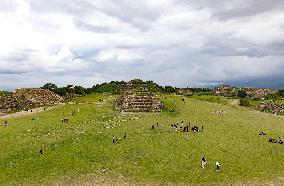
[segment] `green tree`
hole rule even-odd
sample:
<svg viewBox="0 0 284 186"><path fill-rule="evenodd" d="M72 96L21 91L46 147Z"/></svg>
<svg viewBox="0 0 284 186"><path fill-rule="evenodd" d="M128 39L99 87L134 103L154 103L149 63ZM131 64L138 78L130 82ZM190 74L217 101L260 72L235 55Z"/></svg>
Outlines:
<svg viewBox="0 0 284 186"><path fill-rule="evenodd" d="M58 87L54 84L50 83L46 83L45 85L41 87L41 88L50 90L54 92L56 91Z"/></svg>
<svg viewBox="0 0 284 186"><path fill-rule="evenodd" d="M243 90L238 90L237 96L241 98L246 98L247 97L247 93Z"/></svg>
<svg viewBox="0 0 284 186"><path fill-rule="evenodd" d="M250 101L249 100L245 98L241 98L240 101L239 105L242 106L250 106Z"/></svg>
<svg viewBox="0 0 284 186"><path fill-rule="evenodd" d="M278 93L280 96L284 96L284 89L282 89L278 91Z"/></svg>

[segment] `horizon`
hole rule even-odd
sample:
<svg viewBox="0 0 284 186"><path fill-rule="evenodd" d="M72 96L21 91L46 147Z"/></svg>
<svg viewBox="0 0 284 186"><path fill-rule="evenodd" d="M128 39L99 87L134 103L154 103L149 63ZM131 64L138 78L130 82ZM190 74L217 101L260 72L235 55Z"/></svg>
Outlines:
<svg viewBox="0 0 284 186"><path fill-rule="evenodd" d="M73 0L69 1L17 0L13 1L3 0L0 7L0 21L1 25L0 34L0 90L13 90L17 88L38 87L50 82L59 86L74 85L88 87L105 82L116 81L127 81L134 79L151 80L162 86L211 88L223 84L240 87L273 88L284 89L284 1L278 0L267 1L263 0L231 1L219 0L205 1L159 0L155 1L145 0L137 2L126 0Z"/></svg>
<svg viewBox="0 0 284 186"><path fill-rule="evenodd" d="M154 83L158 84L158 85L163 87L170 86L174 88L182 89L191 88L204 88L213 89L224 85L228 85L232 87L241 88L250 88L271 89L280 90L283 88L277 88L254 86L241 86L229 84L224 83L216 84L214 87L213 85L208 87L196 87L192 86L184 87L178 87L170 85L162 85L154 81L150 80L141 80L144 82L148 81L152 81ZM40 88L47 83L43 84L43 85L36 87L18 87L14 89L1 89L0 91L5 91L12 92L17 90L18 89L27 89ZM73 84L59 85L55 84L55 85L59 88L63 87L67 87L69 85L76 86L80 86L80 85ZM96 85L96 83L89 87L86 87L82 86L84 88L91 88ZM110 81L108 82L102 82L104 83L108 83L112 82ZM124 81L126 83L130 81L132 80L130 80L128 81ZM119 81L116 82L119 82L123 81L123 80ZM54 84L54 83L50 82L47 82L50 83ZM113 81L117 81L115 80L111 80ZM101 84L103 83L98 83ZM131 79L133 80L135 79Z"/></svg>

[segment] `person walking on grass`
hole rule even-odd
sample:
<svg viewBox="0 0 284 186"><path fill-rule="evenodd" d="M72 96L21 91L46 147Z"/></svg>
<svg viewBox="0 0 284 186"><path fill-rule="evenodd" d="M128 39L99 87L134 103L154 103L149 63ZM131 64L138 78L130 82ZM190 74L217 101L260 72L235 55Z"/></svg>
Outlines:
<svg viewBox="0 0 284 186"><path fill-rule="evenodd" d="M113 134L112 142L115 143L115 138Z"/></svg>
<svg viewBox="0 0 284 186"><path fill-rule="evenodd" d="M216 167L216 172L219 172L220 170L220 163L218 162L215 163Z"/></svg>
<svg viewBox="0 0 284 186"><path fill-rule="evenodd" d="M207 164L208 163L204 156L202 158L201 164L202 162L202 168L206 168L205 167Z"/></svg>

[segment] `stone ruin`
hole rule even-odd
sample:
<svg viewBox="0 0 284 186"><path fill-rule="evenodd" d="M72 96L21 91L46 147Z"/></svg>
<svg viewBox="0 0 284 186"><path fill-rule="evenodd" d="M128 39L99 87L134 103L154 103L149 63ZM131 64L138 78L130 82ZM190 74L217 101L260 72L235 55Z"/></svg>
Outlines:
<svg viewBox="0 0 284 186"><path fill-rule="evenodd" d="M238 95L238 91L241 90L245 91L247 95L247 97L252 98L265 98L269 95L277 93L277 90L273 89L265 88L240 88L232 87L229 85L222 85L218 87L215 87L214 92L215 95L218 96L236 96Z"/></svg>
<svg viewBox="0 0 284 186"><path fill-rule="evenodd" d="M236 96L238 92L237 88L232 87L229 85L222 85L218 87L215 87L214 90L214 94L217 96Z"/></svg>
<svg viewBox="0 0 284 186"><path fill-rule="evenodd" d="M122 87L123 91L120 97L115 100L114 105L115 108L120 111L125 112L159 112L165 107L153 93L146 91L148 90L144 87L137 87L137 85L129 84L129 83Z"/></svg>
<svg viewBox="0 0 284 186"><path fill-rule="evenodd" d="M0 115L7 114L5 113L15 112L23 110L27 110L38 107L60 103L64 100L62 98L56 94L50 91L45 89L31 88L28 89L26 88L22 89L16 89L14 92L2 94L0 96Z"/></svg>
<svg viewBox="0 0 284 186"><path fill-rule="evenodd" d="M248 97L253 98L265 98L269 95L271 95L277 93L277 90L273 89L265 88L245 88L245 90L247 94Z"/></svg>
<svg viewBox="0 0 284 186"><path fill-rule="evenodd" d="M264 103L262 103L258 104L255 108L258 110L262 111L266 111L271 112L275 114L284 114L284 105L279 103L271 102L270 103L268 102Z"/></svg>

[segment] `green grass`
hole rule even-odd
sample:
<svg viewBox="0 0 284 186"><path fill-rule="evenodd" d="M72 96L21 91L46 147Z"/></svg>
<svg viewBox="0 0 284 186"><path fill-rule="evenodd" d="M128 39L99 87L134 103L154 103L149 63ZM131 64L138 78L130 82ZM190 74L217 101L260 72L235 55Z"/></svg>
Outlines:
<svg viewBox="0 0 284 186"><path fill-rule="evenodd" d="M162 113L146 113L122 114L112 110L110 100L100 105L94 104L70 104L31 116L9 119L9 127L0 126L0 181L0 185L19 184L63 184L72 184L80 180L80 184L86 184L88 180L94 181L100 178L106 178L109 182L116 179L122 182L152 184L162 183L185 184L224 184L254 182L259 183L278 180L284 176L284 145L268 143L268 138L282 136L284 139L284 118L228 104L218 104L185 97L185 103L181 101L182 96L166 95L160 95L166 106ZM195 134L191 132L187 134L171 130L170 124L183 121L187 123L191 121L191 125L204 126L204 131ZM79 102L97 102L101 95L89 95L85 97L75 98ZM201 169L201 158L204 154L210 165L205 169ZM117 144L112 144L112 134L121 139L126 131L128 138L120 140ZM215 160L221 163L221 173L216 173L214 169ZM62 124L60 119L68 116L70 120L68 124ZM150 130L152 125L158 122L160 126L154 130ZM258 136L259 131L266 131L268 136ZM40 156L39 152L41 145L44 150L44 154ZM216 114L216 110L225 110L224 114ZM76 112L74 116L68 114L79 109L80 113ZM172 107L176 112L169 112ZM108 100L113 99L108 97L103 97ZM30 119L34 117L34 122Z"/></svg>
<svg viewBox="0 0 284 186"><path fill-rule="evenodd" d="M3 94L9 93L9 91L0 91L0 95Z"/></svg>
<svg viewBox="0 0 284 186"><path fill-rule="evenodd" d="M71 99L70 101L77 102L97 102L101 99L105 99L103 100L109 99L113 99L117 97L119 95L113 95L97 94L89 94L84 96L73 98L75 99Z"/></svg>
<svg viewBox="0 0 284 186"><path fill-rule="evenodd" d="M189 96L189 97L200 100L205 101L216 103L225 104L229 103L228 102L228 98L226 97L221 96L207 95L191 95L193 96Z"/></svg>

